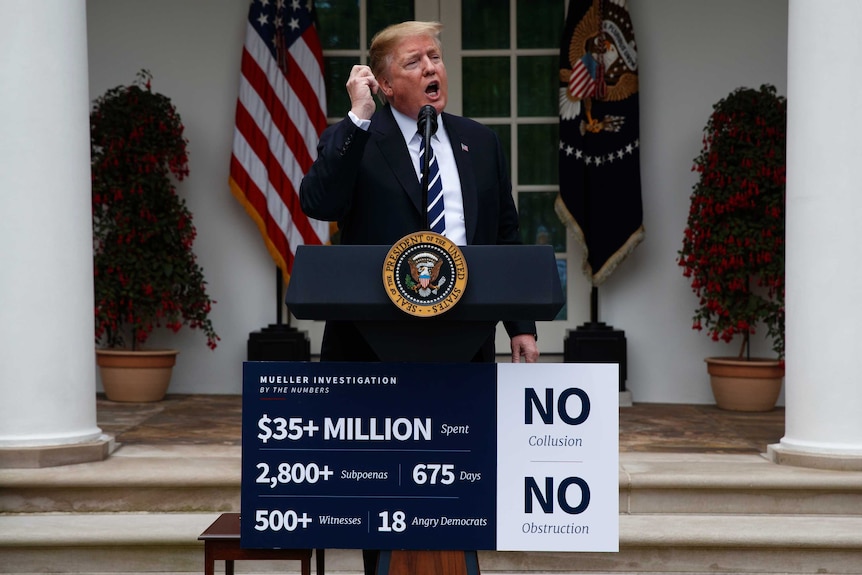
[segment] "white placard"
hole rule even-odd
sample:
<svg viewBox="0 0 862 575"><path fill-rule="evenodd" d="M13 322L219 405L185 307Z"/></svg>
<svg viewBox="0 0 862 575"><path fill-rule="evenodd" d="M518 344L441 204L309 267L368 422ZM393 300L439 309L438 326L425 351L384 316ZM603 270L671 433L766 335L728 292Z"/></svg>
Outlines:
<svg viewBox="0 0 862 575"><path fill-rule="evenodd" d="M584 551L615 552L619 550L618 364L549 364L499 364L497 384L498 401L497 439L498 457L497 480L497 550L580 552Z"/></svg>

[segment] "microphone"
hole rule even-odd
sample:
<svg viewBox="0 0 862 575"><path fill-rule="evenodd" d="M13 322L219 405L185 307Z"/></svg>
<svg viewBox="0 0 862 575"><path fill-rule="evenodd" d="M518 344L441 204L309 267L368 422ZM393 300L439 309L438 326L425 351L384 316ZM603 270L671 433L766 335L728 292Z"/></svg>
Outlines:
<svg viewBox="0 0 862 575"><path fill-rule="evenodd" d="M417 126L418 131L422 138L425 151L421 168L422 176L422 203L424 215L424 230L430 230L427 211L428 199L429 175L431 152L430 154L431 147L430 140L432 135L436 133L437 127L437 116L436 109L431 105L425 105L420 109L418 117Z"/></svg>
<svg viewBox="0 0 862 575"><path fill-rule="evenodd" d="M424 136L422 137L429 137L435 134L437 129L437 116L436 109L431 105L425 105L420 109L418 117L417 126L418 132Z"/></svg>

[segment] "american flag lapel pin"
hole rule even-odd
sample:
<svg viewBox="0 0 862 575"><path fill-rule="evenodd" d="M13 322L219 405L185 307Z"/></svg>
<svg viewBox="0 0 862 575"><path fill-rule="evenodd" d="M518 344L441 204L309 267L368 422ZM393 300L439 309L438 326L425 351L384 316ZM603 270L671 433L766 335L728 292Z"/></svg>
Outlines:
<svg viewBox="0 0 862 575"><path fill-rule="evenodd" d="M463 143L461 143L461 147L462 151L467 152L469 152L469 149L467 145Z"/></svg>

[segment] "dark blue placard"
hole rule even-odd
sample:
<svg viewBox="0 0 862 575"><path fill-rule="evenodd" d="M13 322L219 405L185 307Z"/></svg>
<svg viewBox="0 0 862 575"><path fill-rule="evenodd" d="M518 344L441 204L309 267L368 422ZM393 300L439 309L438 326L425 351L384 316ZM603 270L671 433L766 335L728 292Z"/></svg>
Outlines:
<svg viewBox="0 0 862 575"><path fill-rule="evenodd" d="M245 362L243 372L241 546L249 548L495 549L496 521L496 372L494 364L470 364Z"/></svg>

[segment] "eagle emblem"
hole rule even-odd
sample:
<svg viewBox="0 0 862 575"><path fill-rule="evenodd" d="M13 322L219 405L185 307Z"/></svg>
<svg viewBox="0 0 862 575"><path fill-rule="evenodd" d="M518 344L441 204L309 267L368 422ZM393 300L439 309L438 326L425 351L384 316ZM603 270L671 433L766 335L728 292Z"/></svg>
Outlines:
<svg viewBox="0 0 862 575"><path fill-rule="evenodd" d="M446 277L439 277L441 268L443 264L443 260L429 252L422 252L413 257L408 259L409 269L409 277L405 277L405 283L409 289L419 293L420 296L425 297L431 294L436 294L438 289L446 283Z"/></svg>
<svg viewBox="0 0 862 575"><path fill-rule="evenodd" d="M395 243L386 255L382 272L383 286L389 299L400 309L407 314L419 317L431 317L445 312L455 306L464 293L468 276L465 258L459 247L443 236L430 231L422 231L408 234Z"/></svg>
<svg viewBox="0 0 862 575"><path fill-rule="evenodd" d="M560 117L564 120L571 120L580 115L583 101L584 118L580 123L580 134L619 131L625 120L623 116L609 115L598 118L592 116L592 100L615 101L624 100L638 91L637 62L637 50L632 27L625 0L594 0L584 16L576 25L572 34L568 50L569 69L560 69L560 82L566 85L560 87L559 100Z"/></svg>

